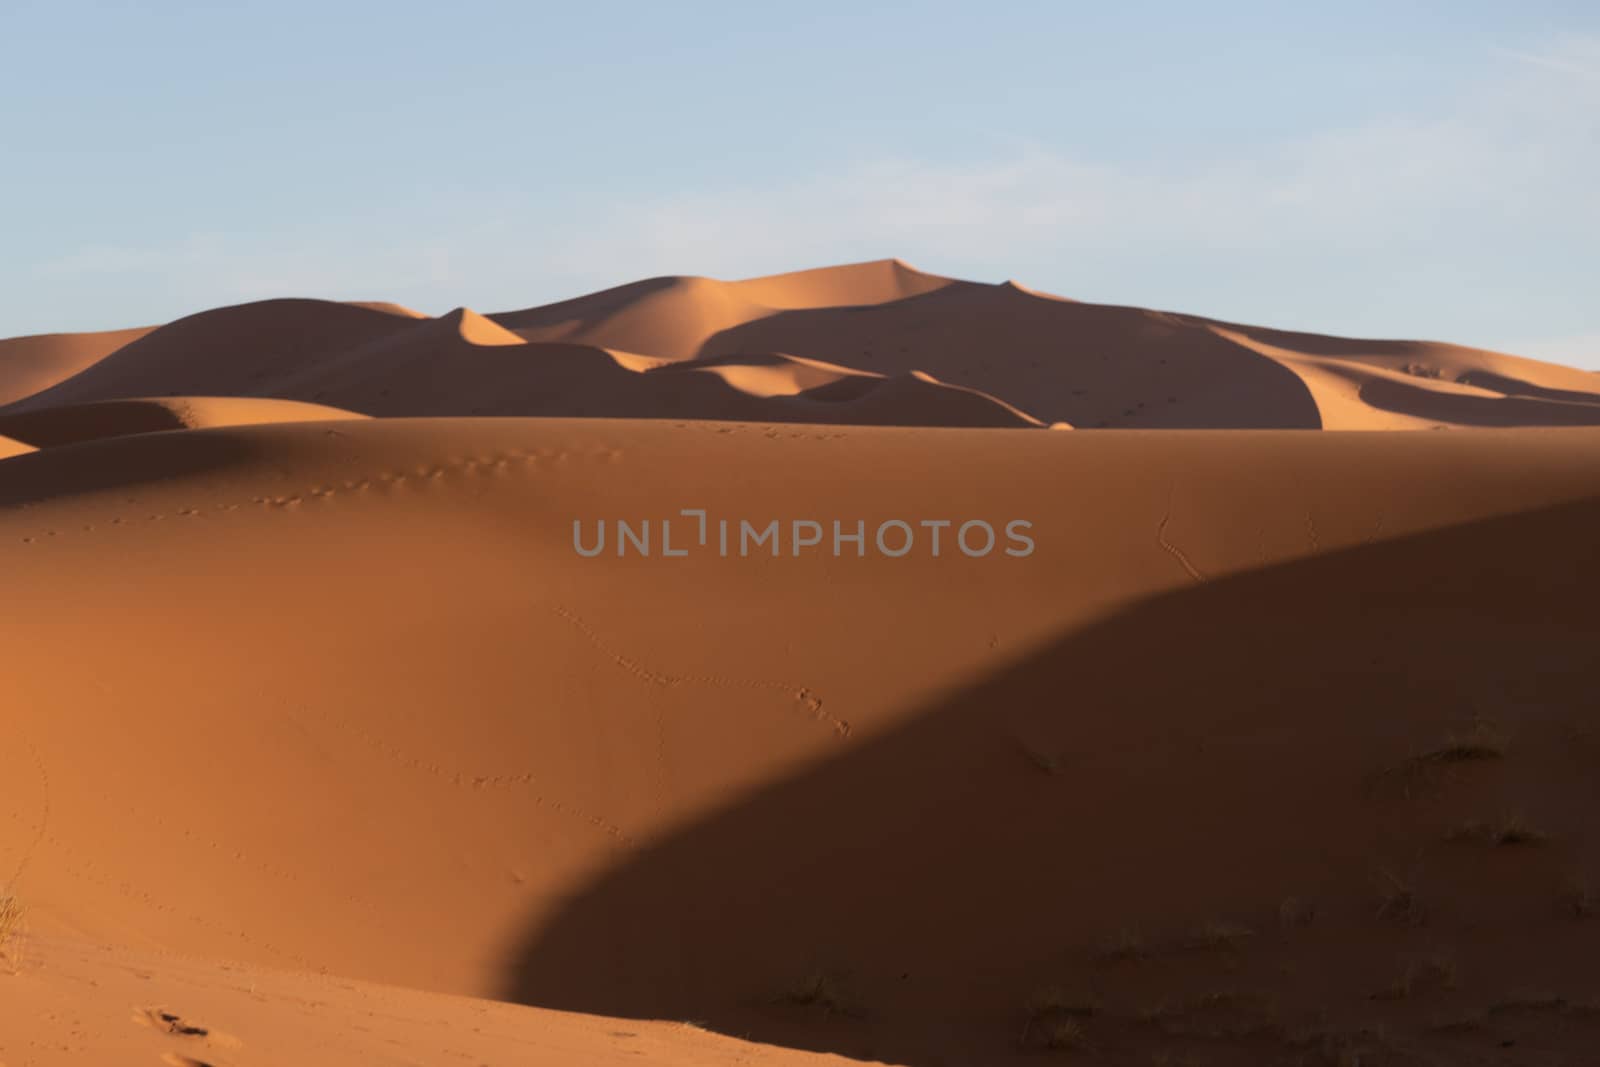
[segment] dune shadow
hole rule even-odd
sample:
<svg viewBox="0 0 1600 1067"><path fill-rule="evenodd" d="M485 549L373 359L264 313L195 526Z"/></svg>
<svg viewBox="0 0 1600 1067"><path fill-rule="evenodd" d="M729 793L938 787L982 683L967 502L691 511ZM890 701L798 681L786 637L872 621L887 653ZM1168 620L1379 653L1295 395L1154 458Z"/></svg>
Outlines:
<svg viewBox="0 0 1600 1067"><path fill-rule="evenodd" d="M1114 1000L1099 966L1107 941L1129 930L1182 930L1222 915L1270 925L1286 897L1342 902L1352 924L1382 924L1371 904L1374 870L1409 863L1434 840L1421 830L1428 812L1376 803L1365 786L1370 773L1479 713L1521 725L1528 737L1590 711L1600 678L1594 601L1600 589L1600 498L1358 547L1187 587L1055 638L977 684L919 708L899 725L642 849L577 893L527 934L503 990L507 1000L614 1016L692 1020L757 1041L916 1065L999 1062L1017 1054L1017 1026L1030 989L1080 977ZM1587 860L1598 858L1583 817L1600 798L1593 767L1563 776L1529 765L1529 786L1557 799L1546 817ZM1308 997L1329 996L1343 939L1331 940L1300 969Z"/></svg>
<svg viewBox="0 0 1600 1067"><path fill-rule="evenodd" d="M1316 402L1302 380L1291 369L1181 317L1110 305L1083 304L1036 296L1013 286L958 283L880 304L784 310L717 332L700 347L701 360L738 352L778 351L892 376L923 371L949 384L982 391L1047 423L1064 422L1080 428L1160 428L1319 429L1323 423ZM1175 357L1174 338L1181 338L1181 358Z"/></svg>
<svg viewBox="0 0 1600 1067"><path fill-rule="evenodd" d="M1526 386L1518 388L1514 380L1485 374L1470 374L1462 377L1462 382L1487 388L1506 387L1506 395L1490 397L1446 392L1395 380L1378 378L1361 384L1359 398L1377 409L1469 426L1493 427L1576 426L1600 426L1600 407L1592 396Z"/></svg>
<svg viewBox="0 0 1600 1067"><path fill-rule="evenodd" d="M145 425L131 436L95 437L6 458L0 462L0 509L26 508L48 500L101 491L162 483L175 478L219 470L262 455L263 443L234 428L170 430L163 426Z"/></svg>

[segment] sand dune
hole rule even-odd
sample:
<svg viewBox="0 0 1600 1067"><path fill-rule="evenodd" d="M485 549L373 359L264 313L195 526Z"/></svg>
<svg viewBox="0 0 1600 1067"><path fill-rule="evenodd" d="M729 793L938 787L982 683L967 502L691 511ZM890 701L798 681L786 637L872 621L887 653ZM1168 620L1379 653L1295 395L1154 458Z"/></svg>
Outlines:
<svg viewBox="0 0 1600 1067"><path fill-rule="evenodd" d="M659 1063L717 1066L826 1067L854 1062L736 1041L686 1024L627 1021L541 1010L491 1001L437 995L326 976L191 959L153 949L113 947L64 936L30 934L19 939L15 960L0 960L0 987L5 990L6 1015L0 1023L0 1051L9 1063L45 1066L145 1062L178 1067L313 1063L406 1065L460 1062L526 1064L538 1067ZM12 1041L24 1026L48 1040Z"/></svg>
<svg viewBox="0 0 1600 1067"><path fill-rule="evenodd" d="M26 443L9 437L0 436L0 459L33 451L35 446Z"/></svg>
<svg viewBox="0 0 1600 1067"><path fill-rule="evenodd" d="M1368 341L1275 330L1149 310L1074 302L1008 282L993 286L940 277L889 260L729 282L700 277L653 278L555 304L487 316L462 308L433 319L394 305L272 301L205 312L162 327L107 355L104 340L80 343L99 355L32 371L38 359L0 362L0 392L22 410L140 396L219 395L270 397L327 404L371 415L533 415L689 418L854 424L1110 428L1239 428L1430 429L1459 426L1592 425L1600 421L1600 392L1591 373L1482 350L1429 342ZM657 371L670 365L704 370L727 386L651 373L633 379L614 370ZM836 368L823 377L796 368L817 363ZM789 361L791 388L770 368Z"/></svg>
<svg viewBox="0 0 1600 1067"><path fill-rule="evenodd" d="M32 448L51 447L99 438L177 430L287 422L342 420L366 417L351 412L320 405L281 400L229 397L165 397L119 400L44 408L34 411L0 415L0 434Z"/></svg>
<svg viewBox="0 0 1600 1067"><path fill-rule="evenodd" d="M1600 862L1587 822L1590 601L1600 587L1589 547L1600 446L1587 430L1434 434L1035 434L627 421L389 419L152 434L60 447L7 460L0 482L0 579L8 590L12 744L0 751L0 787L17 826L0 851L40 931L270 967L620 1016L697 1019L758 1040L904 1063L1004 1062L1016 1049L1032 994L1054 984L1095 1001L1094 1039L1122 1055L1169 1047L1222 1011L1207 1048L1288 1055L1317 1028L1354 1047L1377 1019L1388 1042L1448 1049L1538 1027L1540 1008L1495 1014L1532 988L1582 1004L1595 930L1561 916L1568 885ZM738 519L1030 519L1038 549L1025 559L920 550L903 559L801 556L576 557L572 519L668 517L687 506ZM1451 952L1457 989L1375 1001L1418 953ZM1457 765L1429 757L1479 717L1510 738L1497 758ZM1523 849L1451 841L1455 830L1513 812L1546 839ZM1106 939L1137 929L1143 960L1108 962ZM1414 902L1385 904L1385 871L1416 884ZM1465 1037L1430 1029L1446 1008L1471 1022ZM1206 1006L1218 989L1269 1000Z"/></svg>
<svg viewBox="0 0 1600 1067"><path fill-rule="evenodd" d="M321 364L344 351L393 332L416 326L415 320L366 307L311 300L273 300L202 312L160 327L123 345L81 372L28 397L14 407L19 410L149 396L259 396L261 382L289 377L297 370Z"/></svg>
<svg viewBox="0 0 1600 1067"><path fill-rule="evenodd" d="M397 316L415 319L420 319L429 317L424 313L396 303L385 301L346 301L352 306L374 310Z"/></svg>
<svg viewBox="0 0 1600 1067"><path fill-rule="evenodd" d="M11 412L37 413L66 406L79 408L126 396L224 395L281 398L379 416L522 415L694 418L851 424L1038 427L1039 420L979 390L947 385L922 372L904 372L889 376L775 354L676 363L656 356L576 344L529 342L506 327L463 307L435 319L412 319L353 306L310 301L275 301L209 311L162 328L76 377L13 405Z"/></svg>
<svg viewBox="0 0 1600 1067"><path fill-rule="evenodd" d="M687 360L702 354L708 337L784 310L878 305L906 299L954 284L952 280L920 272L896 259L789 273L730 283L703 277L671 277L651 279L550 305L494 315L494 319L530 340L571 341L651 353L667 359Z"/></svg>
<svg viewBox="0 0 1600 1067"><path fill-rule="evenodd" d="M8 707L0 767L0 1065L127 1061L232 1067L264 1062L819 1064L845 1057L925 1067L1039 1062L1046 1045L1102 1063L1576 1063L1600 1041L1600 838L1593 832L1600 443L1595 375L1475 348L1295 333L938 277L884 261L740 281L657 278L522 312L426 316L396 305L283 299L210 310L149 330L0 341L0 580Z"/></svg>
<svg viewBox="0 0 1600 1067"><path fill-rule="evenodd" d="M148 328L89 333L38 335L0 340L0 404L6 404L29 396L67 379L149 332Z"/></svg>

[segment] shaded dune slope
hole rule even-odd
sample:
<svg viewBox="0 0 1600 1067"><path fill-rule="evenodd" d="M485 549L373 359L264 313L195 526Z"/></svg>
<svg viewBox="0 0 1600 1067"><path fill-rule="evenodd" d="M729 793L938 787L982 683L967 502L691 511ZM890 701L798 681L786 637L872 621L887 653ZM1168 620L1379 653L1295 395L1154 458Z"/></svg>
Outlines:
<svg viewBox="0 0 1600 1067"><path fill-rule="evenodd" d="M945 385L924 373L903 372L891 377L776 356L683 365L706 373L680 374L669 361L581 344L530 341L475 312L462 308L435 319L413 319L364 307L313 301L274 301L206 312L163 328L120 350L74 378L28 398L9 409L20 412L148 395L274 397L334 406L376 416L499 415L594 416L953 426L1039 426L1032 417L978 390Z"/></svg>
<svg viewBox="0 0 1600 1067"><path fill-rule="evenodd" d="M37 449L100 438L166 431L287 422L320 421L365 418L355 413L320 405L281 400L232 397L166 397L119 400L44 408L34 411L0 415L0 434Z"/></svg>
<svg viewBox="0 0 1600 1067"><path fill-rule="evenodd" d="M993 286L941 277L888 260L728 282L696 276L648 279L550 305L484 317L463 308L433 319L394 305L278 300L208 311L128 339L108 355L109 340L53 339L45 348L70 354L44 359L41 338L12 340L14 371L0 375L0 394L22 410L140 396L195 395L274 397L336 406L372 415L530 415L645 417L915 425L1129 428L1433 429L1446 426L1600 425L1600 389L1591 373L1487 351L1431 342L1367 341L1268 329L1138 308L1078 303L1008 282ZM787 374L773 373L774 360L790 360ZM702 378L662 372L703 369Z"/></svg>

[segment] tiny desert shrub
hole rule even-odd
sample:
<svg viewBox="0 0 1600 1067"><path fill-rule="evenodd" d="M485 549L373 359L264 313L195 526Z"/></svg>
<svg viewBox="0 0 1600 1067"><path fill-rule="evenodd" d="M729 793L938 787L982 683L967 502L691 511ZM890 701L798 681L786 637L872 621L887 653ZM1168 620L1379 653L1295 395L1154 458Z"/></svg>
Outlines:
<svg viewBox="0 0 1600 1067"><path fill-rule="evenodd" d="M810 973L787 989L781 999L790 1004L818 1009L826 1015L848 1015L855 1014L853 1007L843 992L837 979L825 971L817 970Z"/></svg>
<svg viewBox="0 0 1600 1067"><path fill-rule="evenodd" d="M1373 999L1388 1000L1408 999L1425 992L1438 989L1448 990L1456 988L1457 974L1454 963L1446 957L1435 955L1408 960L1393 985L1373 995Z"/></svg>
<svg viewBox="0 0 1600 1067"><path fill-rule="evenodd" d="M1151 949L1140 930L1134 927L1128 927L1120 930L1105 941L1096 954L1096 958L1103 962L1110 963L1141 960L1150 955Z"/></svg>
<svg viewBox="0 0 1600 1067"><path fill-rule="evenodd" d="M1565 1011L1569 1006L1567 1000L1563 997L1552 992L1540 990L1519 990L1512 993L1502 1000L1490 1006L1489 1013L1493 1015L1522 1012Z"/></svg>
<svg viewBox="0 0 1600 1067"><path fill-rule="evenodd" d="M1096 1005L1080 997L1076 997L1060 986L1049 986L1036 991L1026 1002L1026 1015L1019 1042L1024 1048L1039 1047L1056 1050L1083 1050L1088 1047L1081 1019L1095 1014Z"/></svg>
<svg viewBox="0 0 1600 1067"><path fill-rule="evenodd" d="M1362 1067L1367 1064L1389 1061L1384 1056L1390 1042L1386 1028L1381 1024L1371 1024L1349 1029L1330 1029L1326 1027L1314 1027L1289 1035L1288 1042L1291 1046L1314 1051L1318 1058L1316 1062L1332 1067Z"/></svg>
<svg viewBox="0 0 1600 1067"><path fill-rule="evenodd" d="M1253 935L1254 931L1243 925L1224 920L1212 919L1193 929L1183 943L1185 947L1196 950L1223 950L1236 948Z"/></svg>
<svg viewBox="0 0 1600 1067"><path fill-rule="evenodd" d="M1296 897L1288 897L1281 902L1278 911L1279 925L1285 929L1292 929L1310 926L1316 917L1316 907L1301 899Z"/></svg>
<svg viewBox="0 0 1600 1067"><path fill-rule="evenodd" d="M12 894L0 895L0 958L6 954L9 943L17 932L20 926L22 915L21 905Z"/></svg>
<svg viewBox="0 0 1600 1067"><path fill-rule="evenodd" d="M1546 842L1547 836L1529 825L1520 816L1508 815L1490 823L1476 821L1467 823L1448 834L1448 840L1455 842L1473 842L1499 846L1538 845Z"/></svg>
<svg viewBox="0 0 1600 1067"><path fill-rule="evenodd" d="M1506 736L1495 724L1483 718L1475 718L1467 727L1450 733L1440 745L1405 760L1397 766L1378 772L1369 780L1372 786L1395 791L1406 800L1437 787L1444 769L1467 763L1502 759L1506 751Z"/></svg>
<svg viewBox="0 0 1600 1067"><path fill-rule="evenodd" d="M1384 869L1379 872L1380 886L1380 899L1376 914L1379 919L1385 919L1407 925L1420 925L1424 920L1424 913L1412 882L1390 870Z"/></svg>
<svg viewBox="0 0 1600 1067"><path fill-rule="evenodd" d="M1039 1043L1046 1049L1057 1051L1089 1051L1091 1047L1083 1025L1079 1020L1070 1017L1046 1022L1039 1027Z"/></svg>
<svg viewBox="0 0 1600 1067"><path fill-rule="evenodd" d="M1095 1013L1095 1005L1084 998L1074 996L1062 986L1048 986L1038 990L1029 998L1026 1006L1029 1017L1033 1019L1039 1019L1053 1014L1089 1016Z"/></svg>
<svg viewBox="0 0 1600 1067"><path fill-rule="evenodd" d="M1418 759L1438 763L1455 763L1502 758L1505 754L1506 736L1490 721L1483 719L1474 719L1470 726L1462 731L1451 734L1442 746L1423 755Z"/></svg>
<svg viewBox="0 0 1600 1067"><path fill-rule="evenodd" d="M1593 918L1600 914L1600 898L1588 882L1582 879L1574 879L1565 886L1560 895L1560 909L1562 913L1576 920L1583 920Z"/></svg>
<svg viewBox="0 0 1600 1067"><path fill-rule="evenodd" d="M1033 745L1024 743L1022 749L1024 754L1032 765L1041 773L1052 776L1060 775L1064 770L1060 758L1055 754Z"/></svg>
<svg viewBox="0 0 1600 1067"><path fill-rule="evenodd" d="M1435 1015L1426 1027L1429 1032L1443 1034L1456 1034L1480 1031L1485 1027L1485 1020L1480 1015L1459 1014L1443 1014Z"/></svg>

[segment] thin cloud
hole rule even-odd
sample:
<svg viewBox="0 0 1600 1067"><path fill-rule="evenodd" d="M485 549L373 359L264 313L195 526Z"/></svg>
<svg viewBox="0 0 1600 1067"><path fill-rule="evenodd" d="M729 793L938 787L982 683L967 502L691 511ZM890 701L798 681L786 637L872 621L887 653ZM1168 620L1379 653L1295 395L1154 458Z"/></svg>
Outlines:
<svg viewBox="0 0 1600 1067"><path fill-rule="evenodd" d="M1600 38L1586 35L1572 35L1543 50L1534 52L1496 47L1494 53L1521 63L1600 84Z"/></svg>
<svg viewBox="0 0 1600 1067"><path fill-rule="evenodd" d="M1473 264L1473 283L1499 288L1551 271L1548 292L1565 292L1563 256L1599 241L1600 111L1587 87L1600 59L1600 38L1567 36L1542 49L1504 53L1515 60L1469 94L1430 114L1399 114L1352 128L1323 130L1256 148L1165 167L1087 158L1039 143L1002 157L960 162L909 158L863 160L774 184L729 184L701 191L656 193L611 203L602 218L537 198L477 206L495 225L398 228L369 240L347 233L199 236L163 248L88 247L35 267L33 273L60 283L121 274L131 295L186 305L150 309L178 313L222 302L290 294L387 298L434 310L465 303L492 310L553 300L652 274L693 272L732 277L897 254L934 270L993 280L1011 277L1050 289L1053 276L1080 279L1095 263L1117 264L1127 302L1181 301L1196 292L1193 311L1249 313L1269 322L1286 301L1321 287L1326 294L1303 300L1297 316L1307 328L1341 328L1335 314L1369 293L1352 293L1352 278L1367 278L1420 326L1465 321L1456 306L1461 264ZM1555 319L1548 300L1534 313L1555 329L1582 335L1593 323ZM1215 307L1215 293L1251 290L1230 309ZM1169 280L1163 293L1143 287L1159 269ZM1483 327L1455 331L1469 342Z"/></svg>

